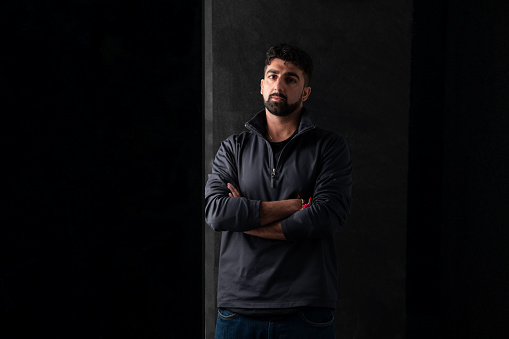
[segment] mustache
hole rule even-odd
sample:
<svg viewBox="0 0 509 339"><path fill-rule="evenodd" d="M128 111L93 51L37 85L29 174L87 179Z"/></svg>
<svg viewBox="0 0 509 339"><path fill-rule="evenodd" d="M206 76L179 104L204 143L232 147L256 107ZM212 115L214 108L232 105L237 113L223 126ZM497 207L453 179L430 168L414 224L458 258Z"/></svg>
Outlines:
<svg viewBox="0 0 509 339"><path fill-rule="evenodd" d="M268 99L272 98L273 97L278 97L282 98L286 100L287 98L284 94L280 93L274 93L270 95L269 95Z"/></svg>

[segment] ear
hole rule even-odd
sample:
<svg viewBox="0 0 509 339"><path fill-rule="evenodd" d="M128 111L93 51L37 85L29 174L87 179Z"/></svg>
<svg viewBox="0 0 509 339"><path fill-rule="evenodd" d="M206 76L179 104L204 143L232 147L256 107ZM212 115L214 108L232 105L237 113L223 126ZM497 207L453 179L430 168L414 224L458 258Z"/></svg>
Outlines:
<svg viewBox="0 0 509 339"><path fill-rule="evenodd" d="M263 89L264 79L261 79L260 88L260 92L263 96Z"/></svg>
<svg viewBox="0 0 509 339"><path fill-rule="evenodd" d="M302 94L302 101L306 101L308 98L311 92L311 87L304 87Z"/></svg>

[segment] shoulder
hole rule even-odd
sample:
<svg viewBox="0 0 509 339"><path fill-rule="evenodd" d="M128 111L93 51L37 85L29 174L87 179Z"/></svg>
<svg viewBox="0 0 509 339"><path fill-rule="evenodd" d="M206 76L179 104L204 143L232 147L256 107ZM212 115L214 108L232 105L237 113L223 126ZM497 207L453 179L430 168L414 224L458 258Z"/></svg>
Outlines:
<svg viewBox="0 0 509 339"><path fill-rule="evenodd" d="M237 134L230 135L230 136L225 139L222 143L233 144L243 143L247 141L249 141L254 137L254 133L253 133L249 131L244 131Z"/></svg>
<svg viewBox="0 0 509 339"><path fill-rule="evenodd" d="M236 134L231 135L224 140L223 140L221 144L221 148L224 148L231 151L235 151L241 148L247 143L253 142L256 138L257 136L253 133L249 131L243 131L243 132Z"/></svg>
<svg viewBox="0 0 509 339"><path fill-rule="evenodd" d="M337 168L350 163L350 151L346 140L343 135L337 132L328 130L321 128L316 127L315 130L317 142L317 147L316 152L323 162L328 163L334 163Z"/></svg>
<svg viewBox="0 0 509 339"><path fill-rule="evenodd" d="M315 127L314 131L318 140L322 143L326 144L345 145L345 147L347 143L346 140L343 135L337 132L329 130L324 129L319 127Z"/></svg>

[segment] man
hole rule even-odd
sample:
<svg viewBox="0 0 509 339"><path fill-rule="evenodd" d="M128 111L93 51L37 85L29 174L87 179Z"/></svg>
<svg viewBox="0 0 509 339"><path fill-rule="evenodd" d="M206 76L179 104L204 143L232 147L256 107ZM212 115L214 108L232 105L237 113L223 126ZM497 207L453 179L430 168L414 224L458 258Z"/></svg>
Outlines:
<svg viewBox="0 0 509 339"><path fill-rule="evenodd" d="M340 135L315 127L303 105L311 93L310 82L312 71L312 62L309 56L299 48L283 44L270 48L266 55L264 75L260 85L265 108L245 125L248 131L226 138L216 155L205 189L206 209L206 221L213 229L222 233L218 280L218 317L216 327L216 338L335 338L333 316L337 295L337 268L334 236L350 212L352 178L349 152L346 142Z"/></svg>

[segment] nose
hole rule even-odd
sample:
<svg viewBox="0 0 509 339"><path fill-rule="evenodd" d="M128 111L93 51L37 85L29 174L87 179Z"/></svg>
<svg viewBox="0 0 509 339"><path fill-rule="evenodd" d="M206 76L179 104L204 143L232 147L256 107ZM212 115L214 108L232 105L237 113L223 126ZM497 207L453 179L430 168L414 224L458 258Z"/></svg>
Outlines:
<svg viewBox="0 0 509 339"><path fill-rule="evenodd" d="M285 89L284 85L284 82L282 78L283 77L278 77L274 84L274 92L283 92L283 94Z"/></svg>

